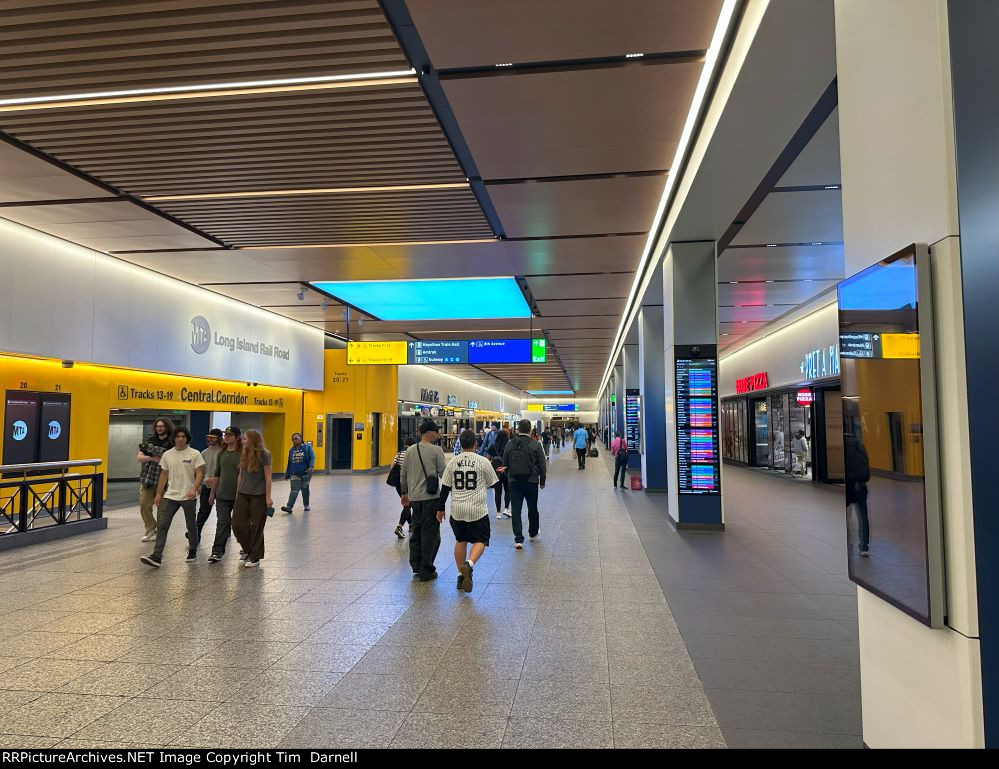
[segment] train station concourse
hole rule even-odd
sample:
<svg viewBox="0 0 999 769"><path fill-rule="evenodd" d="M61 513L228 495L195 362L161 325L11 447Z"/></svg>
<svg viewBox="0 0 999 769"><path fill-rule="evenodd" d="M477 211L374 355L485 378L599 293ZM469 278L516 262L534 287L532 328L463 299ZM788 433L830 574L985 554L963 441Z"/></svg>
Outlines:
<svg viewBox="0 0 999 769"><path fill-rule="evenodd" d="M999 47L999 5L991 0L103 0L23 0L0 12L0 621L0 753L9 762L356 763L378 749L999 748L999 410L994 408L999 356Z"/></svg>

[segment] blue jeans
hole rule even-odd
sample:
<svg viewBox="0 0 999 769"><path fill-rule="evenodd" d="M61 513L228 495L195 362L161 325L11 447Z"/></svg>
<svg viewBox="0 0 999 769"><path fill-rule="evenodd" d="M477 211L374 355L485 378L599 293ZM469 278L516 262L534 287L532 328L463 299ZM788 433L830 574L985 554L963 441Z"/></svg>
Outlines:
<svg viewBox="0 0 999 769"><path fill-rule="evenodd" d="M293 508L298 496L300 490L301 492L304 506L308 509L310 501L310 493L309 486L311 479L311 475L307 474L295 475L290 476L290 492L287 505L288 508Z"/></svg>

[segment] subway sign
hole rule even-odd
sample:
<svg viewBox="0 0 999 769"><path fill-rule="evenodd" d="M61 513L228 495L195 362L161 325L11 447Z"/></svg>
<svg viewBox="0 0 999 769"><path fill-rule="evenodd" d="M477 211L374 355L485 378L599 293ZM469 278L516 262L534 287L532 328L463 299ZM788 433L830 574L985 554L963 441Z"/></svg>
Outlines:
<svg viewBox="0 0 999 769"><path fill-rule="evenodd" d="M736 394L743 394L755 391L764 390L768 388L768 379L767 372L759 372L749 376L736 380Z"/></svg>

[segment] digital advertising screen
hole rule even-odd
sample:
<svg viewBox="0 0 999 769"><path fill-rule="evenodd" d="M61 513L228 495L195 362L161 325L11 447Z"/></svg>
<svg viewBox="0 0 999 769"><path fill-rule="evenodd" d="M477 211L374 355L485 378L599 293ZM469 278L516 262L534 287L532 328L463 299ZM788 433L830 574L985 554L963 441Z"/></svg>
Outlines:
<svg viewBox="0 0 999 769"><path fill-rule="evenodd" d="M712 348L710 357L677 357L675 370L678 473L678 494L720 494L720 471L717 390L717 362ZM677 348L677 355L690 349Z"/></svg>
<svg viewBox="0 0 999 769"><path fill-rule="evenodd" d="M21 464L37 462L38 453L38 429L40 402L40 396L37 392L7 391L4 419L3 464Z"/></svg>
<svg viewBox="0 0 999 769"><path fill-rule="evenodd" d="M944 612L940 503L936 427L936 401L932 362L932 325L929 253L926 247L913 245L839 283L838 290L847 536L849 578L928 626L941 626Z"/></svg>
<svg viewBox="0 0 999 769"><path fill-rule="evenodd" d="M69 394L49 393L41 394L38 460L40 462L52 462L69 460L70 418L70 398Z"/></svg>

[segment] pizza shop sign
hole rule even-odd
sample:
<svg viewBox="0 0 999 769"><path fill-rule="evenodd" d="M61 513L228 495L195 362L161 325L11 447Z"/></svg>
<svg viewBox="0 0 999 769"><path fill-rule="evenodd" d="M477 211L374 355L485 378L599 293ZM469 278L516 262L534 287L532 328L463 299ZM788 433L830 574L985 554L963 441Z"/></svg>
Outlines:
<svg viewBox="0 0 999 769"><path fill-rule="evenodd" d="M736 380L736 394L743 394L755 391L764 390L768 388L768 377L766 372L759 372L749 376Z"/></svg>

